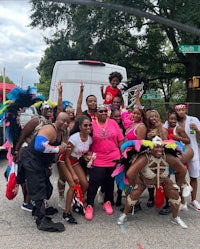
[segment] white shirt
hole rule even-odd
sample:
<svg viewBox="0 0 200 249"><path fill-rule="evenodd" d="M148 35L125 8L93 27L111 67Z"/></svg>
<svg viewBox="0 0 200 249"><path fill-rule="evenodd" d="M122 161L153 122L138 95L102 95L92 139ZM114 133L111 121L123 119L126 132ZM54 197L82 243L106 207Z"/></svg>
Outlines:
<svg viewBox="0 0 200 249"><path fill-rule="evenodd" d="M88 135L88 139L84 142L83 143L80 136L80 132L78 132L74 134L69 137L69 142L71 142L72 143L74 147L72 152L71 155L73 157L79 159L83 154L87 153L89 149L91 144L92 144L92 139L90 135Z"/></svg>

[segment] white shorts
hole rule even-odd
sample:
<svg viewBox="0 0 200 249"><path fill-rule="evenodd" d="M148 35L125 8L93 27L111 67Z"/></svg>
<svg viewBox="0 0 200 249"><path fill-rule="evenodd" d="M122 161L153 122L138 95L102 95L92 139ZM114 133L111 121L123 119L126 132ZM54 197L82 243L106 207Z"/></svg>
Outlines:
<svg viewBox="0 0 200 249"><path fill-rule="evenodd" d="M193 178L198 178L200 173L200 161L198 160L193 160L189 162L188 163L188 168L189 176Z"/></svg>

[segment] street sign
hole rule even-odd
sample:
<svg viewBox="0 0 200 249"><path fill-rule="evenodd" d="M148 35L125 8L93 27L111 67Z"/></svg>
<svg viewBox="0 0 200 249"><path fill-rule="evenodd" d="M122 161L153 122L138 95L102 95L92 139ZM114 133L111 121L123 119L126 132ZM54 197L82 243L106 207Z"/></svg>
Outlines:
<svg viewBox="0 0 200 249"><path fill-rule="evenodd" d="M200 53L200 45L179 45L178 48L178 52L181 53Z"/></svg>
<svg viewBox="0 0 200 249"><path fill-rule="evenodd" d="M148 94L144 94L142 95L142 99L150 100L153 99L160 99L161 97L162 96L158 93L150 94L152 93Z"/></svg>

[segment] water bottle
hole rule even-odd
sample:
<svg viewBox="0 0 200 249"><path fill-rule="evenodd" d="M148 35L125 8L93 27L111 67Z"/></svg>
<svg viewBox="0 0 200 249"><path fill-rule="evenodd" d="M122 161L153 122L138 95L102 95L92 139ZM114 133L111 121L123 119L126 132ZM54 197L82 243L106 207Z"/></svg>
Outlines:
<svg viewBox="0 0 200 249"><path fill-rule="evenodd" d="M195 134L195 131L194 130L190 128L190 134ZM192 119L190 119L190 125L192 123Z"/></svg>

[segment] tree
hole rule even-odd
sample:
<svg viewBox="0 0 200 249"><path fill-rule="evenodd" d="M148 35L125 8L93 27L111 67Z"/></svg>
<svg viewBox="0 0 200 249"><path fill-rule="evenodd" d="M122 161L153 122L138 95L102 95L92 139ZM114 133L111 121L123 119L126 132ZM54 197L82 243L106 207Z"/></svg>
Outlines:
<svg viewBox="0 0 200 249"><path fill-rule="evenodd" d="M70 32L68 37L73 44L78 45L81 50L79 51L80 55L97 56L102 59L104 54L112 48L109 44L114 45L119 48L118 52L110 57L113 60L117 60L119 64L126 66L130 77L134 77L139 75L148 78L150 82L160 82L156 85L161 88L167 101L170 97L166 91L169 87L163 86L163 82L172 83L177 79L181 82L188 77L195 75L200 75L200 54L182 54L178 53L178 44L198 44L199 37L170 27L164 26L149 19L136 17L121 11L113 11L102 8L95 9L91 7L53 3L49 2L32 0L32 26L39 26L40 28L53 27L59 27L59 24L65 25L66 31ZM199 14L200 10L196 9L196 1L192 0L191 1L173 0L151 1L147 0L143 1L137 0L134 1L114 0L102 1L134 7L152 14L181 22L199 28L200 26ZM187 99L196 101L199 95L198 92L187 90ZM107 55L107 60L109 63L109 58ZM196 10L194 15L194 8Z"/></svg>
<svg viewBox="0 0 200 249"><path fill-rule="evenodd" d="M10 83L14 84L12 80L8 77L6 75L5 80L6 83ZM3 82L3 76L0 75L0 82Z"/></svg>

